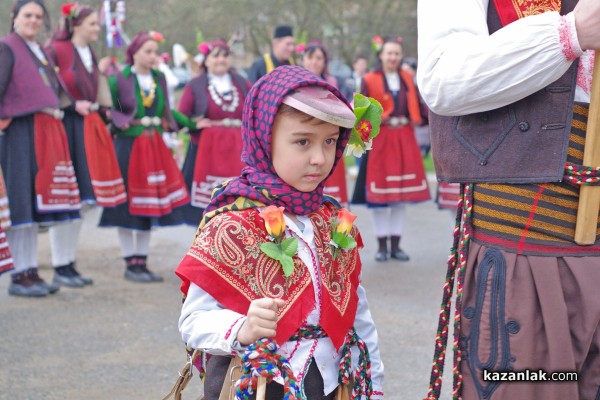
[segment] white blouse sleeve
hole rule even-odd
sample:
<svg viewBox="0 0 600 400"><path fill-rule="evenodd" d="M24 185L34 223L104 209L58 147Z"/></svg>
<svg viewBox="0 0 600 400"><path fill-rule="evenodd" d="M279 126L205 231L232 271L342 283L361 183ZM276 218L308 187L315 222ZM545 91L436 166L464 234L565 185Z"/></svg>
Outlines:
<svg viewBox="0 0 600 400"><path fill-rule="evenodd" d="M520 19L490 35L487 26L487 16L488 0L418 0L419 65L417 79L421 94L432 111L442 115L462 115L494 109L517 101L543 88L563 75L575 59L583 54L576 37L573 13L561 17L558 12L549 12Z"/></svg>
<svg viewBox="0 0 600 400"><path fill-rule="evenodd" d="M378 334L372 317L369 308L364 287L360 284L357 290L359 301L354 326L358 335L366 344L369 352L371 363L371 375L374 393L373 399L379 399L383 395L377 394L383 392L384 367L381 358L378 343ZM353 364L356 364L357 356L357 349L353 348L352 352Z"/></svg>
<svg viewBox="0 0 600 400"><path fill-rule="evenodd" d="M226 309L211 296L198 286L192 283L189 288L187 296L183 305L179 321L179 330L186 345L195 349L199 349L213 355L227 355L236 354L240 349L236 339L238 331L246 319L245 315Z"/></svg>

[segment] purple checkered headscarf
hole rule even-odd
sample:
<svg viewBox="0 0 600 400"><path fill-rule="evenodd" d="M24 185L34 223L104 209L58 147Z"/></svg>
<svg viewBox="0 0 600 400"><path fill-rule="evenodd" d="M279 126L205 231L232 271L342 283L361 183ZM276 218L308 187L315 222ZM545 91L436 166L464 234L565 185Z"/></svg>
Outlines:
<svg viewBox="0 0 600 400"><path fill-rule="evenodd" d="M284 182L276 173L272 164L271 149L272 127L275 117L284 97L295 89L308 86L320 86L330 91L352 109L342 94L333 86L300 66L281 66L264 76L253 85L244 102L242 131L243 143L242 159L247 165L243 170L240 177L234 179L214 193L211 201L205 210L205 219L208 214L217 215L219 209L226 208L238 198L243 197L269 205L283 206L286 211L298 215L305 215L317 210L323 202L323 182L312 192L301 192ZM340 137L338 142L333 170L341 158L350 135L351 129L340 128Z"/></svg>

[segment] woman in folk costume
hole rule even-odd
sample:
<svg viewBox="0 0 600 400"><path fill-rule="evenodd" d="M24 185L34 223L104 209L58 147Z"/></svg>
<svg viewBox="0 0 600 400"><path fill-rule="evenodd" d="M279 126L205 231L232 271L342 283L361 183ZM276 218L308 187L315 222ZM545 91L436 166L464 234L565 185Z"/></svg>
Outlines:
<svg viewBox="0 0 600 400"><path fill-rule="evenodd" d="M181 174L171 153L165 145L161 135L163 128L175 130L176 126L169 105L165 78L159 71L152 69L158 54L158 42L162 40L162 36L156 32L143 32L135 35L127 49L127 66L119 73L109 78L113 107L111 117L116 133L114 143L121 172L126 186L128 202L103 210L99 225L103 227L117 227L122 254L126 264L125 278L137 282L154 282L163 281L161 277L149 271L146 263L152 227L176 225L182 222L178 208L190 200Z"/></svg>
<svg viewBox="0 0 600 400"><path fill-rule="evenodd" d="M49 284L39 277L37 266L37 237L39 224L50 225L56 222L79 218L80 201L78 188L69 153L65 131L61 120L63 113L60 109L70 102L51 60L35 40L44 22L48 25L48 13L42 0L30 1L16 1L12 14L12 32L0 41L0 119L4 128L4 134L0 138L0 162L4 175L8 196L12 225L7 237L13 256L15 268L8 294L20 296L39 297L58 291L59 285Z"/></svg>
<svg viewBox="0 0 600 400"><path fill-rule="evenodd" d="M339 384L337 376L355 374L355 395L373 399L383 398L382 388L383 372L377 341L377 334L360 281L361 265L358 249L363 246L360 234L351 222L356 218L323 193L323 183L341 158L355 120L351 107L337 89L300 67L283 66L264 76L251 89L245 102L242 128L244 144L243 158L247 165L241 175L220 188L206 209L194 243L176 270L183 282L182 289L186 296L179 323L183 339L188 346L208 353L204 379L206 400L218 399L232 355L256 353L262 356L267 338L274 338L280 346L276 351L276 357L283 356L289 361L295 379L287 380L286 385L297 381L306 399L333 399ZM341 365L342 352L349 362L348 348L356 345L368 353L359 366ZM267 385L267 399L281 399L285 390L279 377ZM241 378L238 390L248 392L248 374ZM286 247L284 258L278 257L278 246ZM343 244L336 232L355 244Z"/></svg>
<svg viewBox="0 0 600 400"><path fill-rule="evenodd" d="M206 72L189 82L184 89L179 105L179 111L194 121L194 126L190 133L190 143L182 170L191 198L190 204L183 207L182 212L186 223L195 227L199 224L204 209L210 202L212 190L226 180L239 176L244 166L241 160L242 143L241 132L241 119L244 100L250 87L250 82L236 73L231 67L230 47L223 40L215 40L209 43L202 43L198 48L205 57L201 68Z"/></svg>
<svg viewBox="0 0 600 400"><path fill-rule="evenodd" d="M386 37L377 42L380 67L364 75L362 85L363 93L378 100L384 108L381 132L372 149L361 163L353 196L352 203L367 204L372 210L375 229L378 241L377 261L385 261L390 257L402 261L409 261L409 256L399 247L403 232L406 213L406 204L425 201L431 199L419 148L415 136L413 126L426 123L427 109L420 102L413 75L400 68L402 53L401 37ZM388 249L388 238L391 243Z"/></svg>
<svg viewBox="0 0 600 400"><path fill-rule="evenodd" d="M328 73L328 53L326 48L319 42L315 41L311 41L307 45L303 52L302 65L307 69L339 90L338 82L336 78ZM342 204L347 204L348 200L345 169L343 158L337 166L332 175L324 184L324 193L333 197Z"/></svg>
<svg viewBox="0 0 600 400"><path fill-rule="evenodd" d="M105 116L110 102L106 99L109 89L106 81L101 79L96 57L89 44L98 39L100 28L98 21L98 14L92 7L75 3L69 3L62 6L62 20L48 49L68 92L75 102L64 109L65 115L63 120L68 140L70 155L73 162L82 201L85 204L111 207L126 202L125 188L116 158L111 136L101 116ZM52 261L55 271L54 283L70 287L81 287L92 284L92 279L79 274L75 266L76 250L82 223L81 218L62 224L57 224L49 229L52 254Z"/></svg>

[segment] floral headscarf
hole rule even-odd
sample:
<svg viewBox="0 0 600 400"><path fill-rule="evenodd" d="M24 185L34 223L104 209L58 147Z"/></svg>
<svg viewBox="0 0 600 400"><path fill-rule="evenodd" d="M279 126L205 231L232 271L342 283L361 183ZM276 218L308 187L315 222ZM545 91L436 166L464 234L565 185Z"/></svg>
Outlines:
<svg viewBox="0 0 600 400"><path fill-rule="evenodd" d="M284 207L286 211L298 215L306 215L318 209L324 201L323 182L312 192L301 192L284 182L273 169L271 151L272 127L277 113L283 99L294 90L302 87L313 86L323 87L331 92L352 110L350 105L336 88L305 69L297 66L281 66L263 77L253 85L244 102L242 131L243 143L242 159L247 165L239 176L214 191L212 200L205 210L200 228L211 218L224 211L272 205ZM340 128L340 135L337 146L333 170L341 158L350 135L351 129Z"/></svg>

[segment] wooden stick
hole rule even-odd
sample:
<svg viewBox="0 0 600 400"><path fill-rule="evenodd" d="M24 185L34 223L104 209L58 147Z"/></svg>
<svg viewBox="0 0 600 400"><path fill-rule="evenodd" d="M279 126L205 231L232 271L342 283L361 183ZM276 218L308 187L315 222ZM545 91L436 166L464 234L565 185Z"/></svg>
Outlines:
<svg viewBox="0 0 600 400"><path fill-rule="evenodd" d="M594 167L600 166L600 52L596 50L591 92L590 95L590 103L586 134L584 152L583 165ZM600 206L600 186L591 186L581 185L574 241L580 245L590 245L595 244Z"/></svg>
<svg viewBox="0 0 600 400"><path fill-rule="evenodd" d="M258 379L257 385L256 400L265 400L266 396L266 387L267 383L265 378L261 376Z"/></svg>

